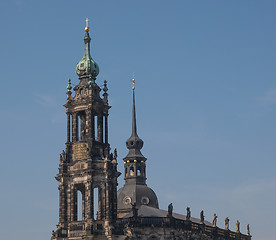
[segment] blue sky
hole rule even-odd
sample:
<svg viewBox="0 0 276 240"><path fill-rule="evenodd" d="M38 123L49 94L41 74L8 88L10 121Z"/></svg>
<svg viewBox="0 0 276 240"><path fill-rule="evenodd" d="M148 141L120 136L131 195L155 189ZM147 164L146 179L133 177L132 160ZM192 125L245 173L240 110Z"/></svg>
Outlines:
<svg viewBox="0 0 276 240"><path fill-rule="evenodd" d="M173 202L175 212L184 213L187 206L191 208L193 218L198 216L203 208L207 220L211 220L214 213L218 214L218 225L223 228L225 217L230 217L230 229L235 230L235 221L240 220L242 232L246 232L246 224L250 224L253 238L259 240L273 240L275 234L272 227L276 213L276 160L276 65L275 1L222 1L218 0L186 1L69 1L1 0L0 5L0 24L1 28L0 49L1 82L0 121L0 152L1 166L0 185L2 192L0 199L0 210L1 239L43 240L49 238L58 221L58 185L54 177L57 172L59 157L66 140L66 117L64 108L67 79L71 78L74 85L78 83L75 66L82 57L84 49L83 43L85 18L90 18L92 44L90 53L101 69L96 82L102 87L104 79L108 81L111 108L109 123L111 148L117 148L120 160L127 155L125 143L131 132L131 80L133 71L136 77L136 93L138 134L145 142L142 152L148 159L147 170L148 184L157 194L161 208L166 209L168 204ZM123 161L119 161L119 170L123 170ZM123 181L121 176L119 183L121 188Z"/></svg>

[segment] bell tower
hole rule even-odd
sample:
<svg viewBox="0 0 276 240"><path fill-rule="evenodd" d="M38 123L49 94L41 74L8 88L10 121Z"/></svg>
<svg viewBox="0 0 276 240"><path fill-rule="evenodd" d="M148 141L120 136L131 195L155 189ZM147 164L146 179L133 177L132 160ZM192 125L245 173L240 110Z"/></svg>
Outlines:
<svg viewBox="0 0 276 240"><path fill-rule="evenodd" d="M91 39L89 35L88 18L87 20L84 40L85 48L84 55L76 67L76 72L79 78L79 84L73 88L73 93L70 79L68 80L67 93L67 100L65 105L67 117L67 141L65 144L65 149L60 156L59 172L56 177L59 184L59 222L57 226L57 230L52 233L52 240L87 239L93 239L94 235L104 235L106 239L110 239L113 224L117 216L117 179L120 174L117 170L117 154L115 149L113 154L110 154L110 146L108 140L108 112L110 108L108 103L107 82L104 80L103 96L100 95L101 89L96 82L96 78L99 73L99 68L96 62L92 58L90 54L90 43Z"/></svg>

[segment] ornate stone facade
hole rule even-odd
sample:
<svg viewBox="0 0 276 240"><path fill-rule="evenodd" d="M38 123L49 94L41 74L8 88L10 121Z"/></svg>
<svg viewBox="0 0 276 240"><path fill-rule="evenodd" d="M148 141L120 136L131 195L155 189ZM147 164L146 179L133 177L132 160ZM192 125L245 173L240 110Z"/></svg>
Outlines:
<svg viewBox="0 0 276 240"><path fill-rule="evenodd" d="M216 226L216 214L212 223L205 221L203 210L200 215L200 219L192 218L188 207L186 216L174 213L172 204L170 204L167 211L159 209L157 196L152 189L146 185L146 159L141 152L143 141L138 137L136 124L135 95L133 86L133 105L132 134L126 143L129 153L124 159L125 173L124 171L125 185L117 192L117 180L120 174L117 170L117 150L110 154L110 146L108 140L108 112L110 108L108 101L107 86L105 81L102 98L100 94L101 89L96 83L96 77L99 72L99 67L90 55L90 42L89 29L87 25L84 41L85 45L85 55L77 65L76 70L80 81L78 85L74 87L74 96L72 96L71 80L68 80L67 100L65 105L67 117L67 140L64 151L60 154L59 172L56 177L59 184L59 220L56 231L53 231L51 240L81 240L104 239L153 239L214 240L234 239L251 240L250 232L248 227L248 235L241 234L238 226L236 232L229 231L227 223L225 229L221 229Z"/></svg>

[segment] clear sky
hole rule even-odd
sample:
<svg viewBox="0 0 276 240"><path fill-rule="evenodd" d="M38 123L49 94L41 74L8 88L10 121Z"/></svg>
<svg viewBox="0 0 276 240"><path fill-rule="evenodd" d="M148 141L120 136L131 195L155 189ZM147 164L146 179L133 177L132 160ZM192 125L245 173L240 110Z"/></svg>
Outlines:
<svg viewBox="0 0 276 240"><path fill-rule="evenodd" d="M246 233L246 224L250 223L253 240L275 240L274 226L276 211L276 67L276 0L256 1L252 0L234 1L208 0L188 1L141 0L137 1L96 1L50 0L46 1L28 0L0 0L0 67L1 71L0 132L0 159L1 163L0 186L0 218L1 240L41 240L50 239L51 233L58 221L58 183L54 178L58 171L59 156L66 140L66 121L65 108L67 79L71 77L73 85L79 82L74 70L84 51L83 37L86 17L90 18L92 44L90 53L101 69L96 82L102 87L104 79L108 81L111 108L109 124L111 148L118 148L119 170L123 170L123 158L128 153L124 143L131 133L131 75L135 71L138 134L144 141L143 155L148 158L147 167L148 185L154 189L159 199L160 208L167 209L167 205L172 202L176 212L185 214L187 205L191 208L193 217L199 217L200 211L204 210L207 220L211 221L214 213L218 214L218 226L224 228L224 219L228 216L230 220L230 229L235 230L235 220L241 221L241 232ZM123 178L119 177L119 187L123 185Z"/></svg>

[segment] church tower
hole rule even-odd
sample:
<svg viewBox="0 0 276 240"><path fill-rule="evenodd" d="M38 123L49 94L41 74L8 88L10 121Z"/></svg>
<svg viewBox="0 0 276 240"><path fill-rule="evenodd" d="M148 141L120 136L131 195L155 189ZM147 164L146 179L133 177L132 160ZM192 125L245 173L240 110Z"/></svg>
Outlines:
<svg viewBox="0 0 276 240"><path fill-rule="evenodd" d="M159 209L157 196L153 190L147 186L146 167L147 160L141 152L144 142L137 134L135 95L135 78L131 79L133 83L132 130L131 135L125 144L129 151L124 160L124 186L117 191L117 180L120 174L117 170L117 150L110 154L110 145L108 139L108 116L110 107L108 103L107 83L105 80L102 88L95 82L99 72L99 67L90 54L90 42L89 29L87 20L84 41L84 56L76 66L76 72L79 78L79 82L72 90L71 79L68 80L67 93L67 100L65 105L67 117L67 140L65 144L65 148L60 155L59 171L55 179L59 182L59 218L57 229L52 232L52 240L125 240L136 239L147 240L151 239L162 240L180 239L185 240L197 239L208 240L251 240L249 225L247 225L247 235L240 233L240 221L236 222L236 232L229 230L229 218L225 218L225 230L216 226L217 217L215 213L212 223L205 220L203 209L200 214L200 219L192 217L188 206L186 216L173 211L172 203L168 205L168 210Z"/></svg>
<svg viewBox="0 0 276 240"><path fill-rule="evenodd" d="M133 84L133 98L132 121L132 133L130 137L126 142L126 145L129 150L128 154L124 159L124 175L125 183L123 187L118 191L118 216L123 217L132 211L132 207L134 206L138 208L143 205L159 209L158 208L158 200L156 195L153 190L146 185L146 162L147 158L142 155L141 150L143 146L143 140L138 136L137 131L136 120L135 97L135 81L134 76L132 80Z"/></svg>
<svg viewBox="0 0 276 240"><path fill-rule="evenodd" d="M113 224L117 217L117 179L120 174L117 170L117 154L115 149L113 154L110 154L110 146L108 140L108 112L110 108L108 101L107 85L105 80L103 90L103 97L100 96L101 89L96 82L96 78L99 73L99 68L96 62L92 58L90 54L90 40L88 23L88 19L87 21L84 40L85 46L84 56L76 67L76 72L79 78L79 84L73 88L74 95L71 91L72 89L70 78L68 82L67 100L65 105L67 117L67 141L65 145L65 149L60 156L59 172L56 177L59 182L59 222L57 226L57 230L53 232L52 240L87 239L92 239L94 235L100 236L103 235L106 239L110 239L111 231Z"/></svg>

